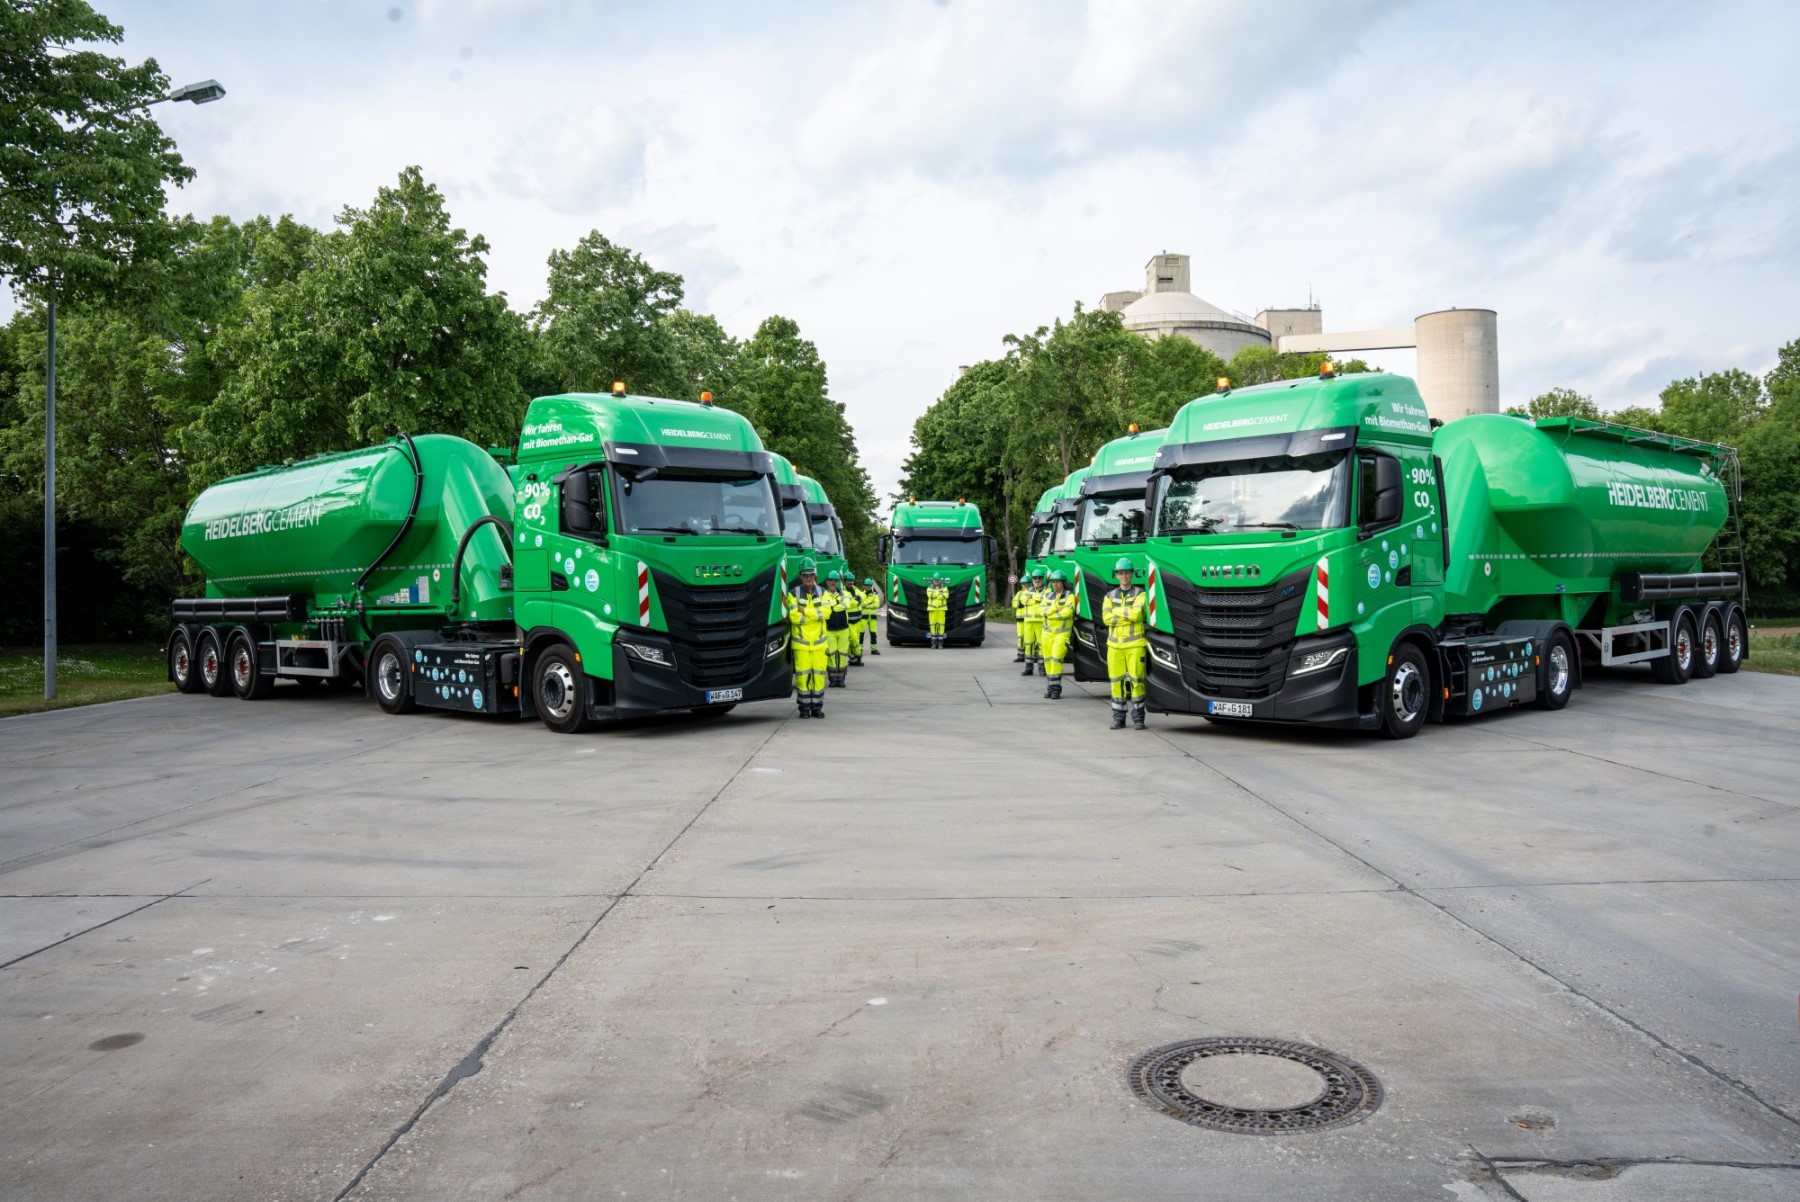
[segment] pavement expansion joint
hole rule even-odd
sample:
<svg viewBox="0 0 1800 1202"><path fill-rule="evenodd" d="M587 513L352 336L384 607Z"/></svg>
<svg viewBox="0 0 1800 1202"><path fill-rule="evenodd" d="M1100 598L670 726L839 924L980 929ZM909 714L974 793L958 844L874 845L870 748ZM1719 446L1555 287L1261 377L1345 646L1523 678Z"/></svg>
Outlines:
<svg viewBox="0 0 1800 1202"><path fill-rule="evenodd" d="M210 877L176 892L156 897L142 905L78 931L29 952L24 953L0 964L0 969L5 969L54 948L70 942L92 932L142 912L152 907L173 899L191 895L189 891L209 882Z"/></svg>

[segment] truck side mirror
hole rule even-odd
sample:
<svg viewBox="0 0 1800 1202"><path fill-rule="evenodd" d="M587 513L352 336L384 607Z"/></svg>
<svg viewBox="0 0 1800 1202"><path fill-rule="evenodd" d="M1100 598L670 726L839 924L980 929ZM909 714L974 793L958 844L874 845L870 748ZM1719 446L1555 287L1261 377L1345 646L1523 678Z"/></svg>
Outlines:
<svg viewBox="0 0 1800 1202"><path fill-rule="evenodd" d="M993 566L998 560L998 541L996 536L986 536L985 540L986 546L986 566Z"/></svg>
<svg viewBox="0 0 1800 1202"><path fill-rule="evenodd" d="M889 562L891 536L883 535L878 538L878 563L885 567Z"/></svg>
<svg viewBox="0 0 1800 1202"><path fill-rule="evenodd" d="M1365 530L1376 530L1397 524L1403 515L1402 472L1399 460L1390 455L1377 453L1364 461L1362 506L1364 519L1361 524Z"/></svg>
<svg viewBox="0 0 1800 1202"><path fill-rule="evenodd" d="M561 486L560 519L562 531L578 535L592 533L596 527L592 504L589 472L579 469L568 474L563 480Z"/></svg>

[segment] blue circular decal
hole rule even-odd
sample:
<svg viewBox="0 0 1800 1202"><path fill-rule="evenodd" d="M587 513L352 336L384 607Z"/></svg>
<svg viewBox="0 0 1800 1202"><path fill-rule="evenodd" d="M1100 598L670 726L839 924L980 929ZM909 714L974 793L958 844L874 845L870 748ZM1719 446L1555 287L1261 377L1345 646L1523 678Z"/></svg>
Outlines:
<svg viewBox="0 0 1800 1202"><path fill-rule="evenodd" d="M1471 707L1477 711L1481 708L1483 701L1483 691L1478 689L1472 694L1471 703Z"/></svg>
<svg viewBox="0 0 1800 1202"><path fill-rule="evenodd" d="M1397 568L1399 563L1399 554L1395 551L1390 551L1388 558L1389 568Z"/></svg>
<svg viewBox="0 0 1800 1202"><path fill-rule="evenodd" d="M1368 569L1367 576L1367 581L1370 588L1378 588L1381 583L1381 570L1378 564L1371 564Z"/></svg>
<svg viewBox="0 0 1800 1202"><path fill-rule="evenodd" d="M476 708L482 708L483 704L483 696L481 690L477 689L473 693L472 701Z"/></svg>

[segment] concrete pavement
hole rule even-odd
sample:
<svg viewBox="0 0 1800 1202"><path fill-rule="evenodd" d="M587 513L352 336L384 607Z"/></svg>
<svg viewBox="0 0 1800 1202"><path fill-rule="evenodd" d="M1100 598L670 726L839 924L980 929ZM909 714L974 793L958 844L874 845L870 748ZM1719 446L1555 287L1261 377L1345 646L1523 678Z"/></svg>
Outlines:
<svg viewBox="0 0 1800 1202"><path fill-rule="evenodd" d="M1670 689L1624 674L1592 682L1562 714L1519 711L1393 743L1320 732L1231 728L1151 715L1151 732L1110 732L1098 689L1076 688L1055 704L995 647L888 650L828 695L826 722L798 722L772 702L708 722L661 720L575 738L460 715L385 716L355 698L279 693L261 704L176 695L0 721L0 1197L13 1198L1465 1199L1784 1198L1800 1195L1800 870L1800 680L1741 674ZM1304 1040L1355 1058L1382 1079L1386 1104L1358 1125L1279 1138L1210 1133L1162 1117L1130 1094L1124 1068L1151 1046L1218 1033Z"/></svg>

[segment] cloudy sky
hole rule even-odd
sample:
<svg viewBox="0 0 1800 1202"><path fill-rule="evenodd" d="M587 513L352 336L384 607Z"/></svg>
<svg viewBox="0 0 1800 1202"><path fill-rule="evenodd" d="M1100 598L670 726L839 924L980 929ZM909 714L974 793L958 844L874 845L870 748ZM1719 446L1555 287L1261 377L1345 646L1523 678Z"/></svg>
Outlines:
<svg viewBox="0 0 1800 1202"><path fill-rule="evenodd" d="M174 197L176 209L238 217L283 212L322 226L415 162L445 191L457 222L491 241L490 284L525 309L542 294L545 255L596 228L686 277L689 302L744 337L770 312L791 315L820 347L879 489L893 488L913 421L963 365L1000 353L1004 333L1031 329L1108 290L1140 286L1145 259L1162 248L1192 254L1195 292L1240 312L1319 298L1327 331L1392 326L1449 305L1499 310L1502 398L1512 404L1556 384L1578 388L1610 407L1645 401L1672 377L1734 365L1766 371L1779 344L1800 336L1800 93L1794 89L1800 6L1793 3L1386 3L1375 0L1185 3L1174 0L895 0L861 3L585 3L578 0L307 0L95 0L126 32L125 55L155 57L177 84L216 76L230 91L220 104L159 109L199 177ZM1409 371L1410 351L1381 360Z"/></svg>

